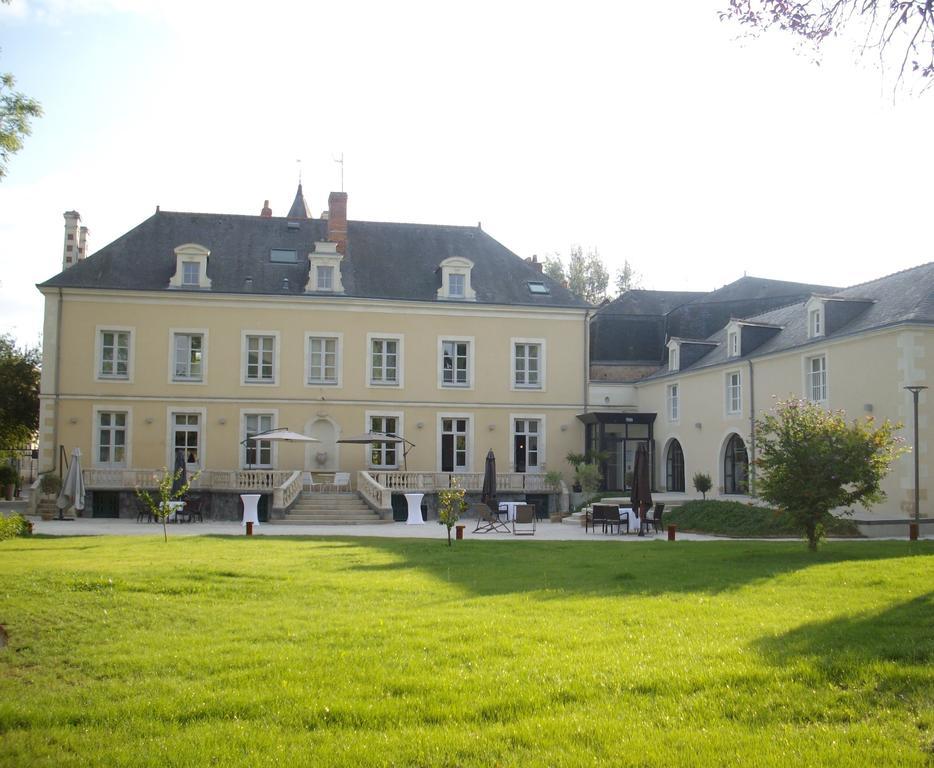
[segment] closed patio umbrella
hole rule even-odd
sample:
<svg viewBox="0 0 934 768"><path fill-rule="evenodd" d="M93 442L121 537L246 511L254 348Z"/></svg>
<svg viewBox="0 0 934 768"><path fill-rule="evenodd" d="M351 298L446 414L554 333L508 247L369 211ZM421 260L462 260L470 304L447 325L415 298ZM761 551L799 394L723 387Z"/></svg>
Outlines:
<svg viewBox="0 0 934 768"><path fill-rule="evenodd" d="M64 519L64 511L72 507L79 512L85 508L85 487L80 462L81 451L76 446L72 452L71 462L55 505L59 508L59 519Z"/></svg>
<svg viewBox="0 0 934 768"><path fill-rule="evenodd" d="M633 476L631 492L631 504L633 511L639 515L640 523L640 530L639 535L644 535L646 512L652 504L650 470L648 452L644 443L640 443L637 448L633 466Z"/></svg>
<svg viewBox="0 0 934 768"><path fill-rule="evenodd" d="M173 471L173 479L171 491L173 499L177 497L179 492L187 484L187 471L185 455L183 449L177 449L175 453L175 459Z"/></svg>
<svg viewBox="0 0 934 768"><path fill-rule="evenodd" d="M498 513L497 491L496 480L496 462L494 452L490 449L486 457L481 499L482 503L487 504L494 513Z"/></svg>

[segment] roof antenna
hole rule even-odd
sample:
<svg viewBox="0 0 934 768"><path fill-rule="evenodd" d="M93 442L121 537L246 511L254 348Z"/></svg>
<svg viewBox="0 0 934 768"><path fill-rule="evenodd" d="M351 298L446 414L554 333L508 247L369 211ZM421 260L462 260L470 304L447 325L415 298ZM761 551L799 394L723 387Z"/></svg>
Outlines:
<svg viewBox="0 0 934 768"><path fill-rule="evenodd" d="M340 164L340 191L344 193L344 155L342 151L339 158L332 158L334 162Z"/></svg>
<svg viewBox="0 0 934 768"><path fill-rule="evenodd" d="M301 163L302 163L301 159L297 159L296 162L298 166L298 182L300 186L302 182L302 170Z"/></svg>

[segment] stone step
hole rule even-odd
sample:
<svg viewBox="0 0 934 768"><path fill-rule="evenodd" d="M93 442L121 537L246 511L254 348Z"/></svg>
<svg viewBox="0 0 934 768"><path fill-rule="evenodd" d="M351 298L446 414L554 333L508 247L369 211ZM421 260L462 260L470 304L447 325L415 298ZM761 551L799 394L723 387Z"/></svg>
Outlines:
<svg viewBox="0 0 934 768"><path fill-rule="evenodd" d="M361 520L341 520L337 521L331 520L322 520L318 519L312 520L297 520L287 519L270 521L266 524L277 525L325 526L348 525L348 526L359 525L367 525L392 524L393 520L385 520L375 517L373 519Z"/></svg>

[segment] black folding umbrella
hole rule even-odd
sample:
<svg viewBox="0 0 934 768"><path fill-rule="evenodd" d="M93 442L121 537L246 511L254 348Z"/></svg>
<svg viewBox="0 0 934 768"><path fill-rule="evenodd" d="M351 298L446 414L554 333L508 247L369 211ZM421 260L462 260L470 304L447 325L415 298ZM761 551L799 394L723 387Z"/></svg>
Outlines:
<svg viewBox="0 0 934 768"><path fill-rule="evenodd" d="M498 512L497 492L496 481L496 462L494 454L491 448L488 452L485 462L485 468L482 489L481 501L488 506L494 513Z"/></svg>
<svg viewBox="0 0 934 768"><path fill-rule="evenodd" d="M633 466L633 476L631 492L631 504L633 511L639 515L640 523L640 530L639 535L644 535L645 525L645 515L652 503L650 472L648 452L644 443L640 443L637 448Z"/></svg>

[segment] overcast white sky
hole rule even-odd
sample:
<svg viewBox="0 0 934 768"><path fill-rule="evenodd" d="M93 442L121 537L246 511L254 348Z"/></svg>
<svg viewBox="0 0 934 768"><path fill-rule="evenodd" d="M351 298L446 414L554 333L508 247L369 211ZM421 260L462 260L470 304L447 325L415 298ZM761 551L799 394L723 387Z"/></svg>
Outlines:
<svg viewBox="0 0 934 768"><path fill-rule="evenodd" d="M267 197L278 216L291 204L301 157L306 196L316 216L340 181L334 158L343 152L351 219L482 225L486 231L522 257L596 247L613 271L628 258L647 288L707 290L748 275L846 286L931 260L929 194L934 158L928 147L934 109L932 98L893 100L868 62L857 63L849 45L837 45L818 68L779 38L740 43L737 28L720 23L717 12L728 0L671 0L648 3L362 2L335 0L327 3L92 0L17 0L0 10L0 70L14 73L18 88L41 101L46 112L0 185L0 309L3 329L32 344L41 333L42 299L34 285L60 271L64 210L78 209L96 250L162 209L257 214Z"/></svg>

